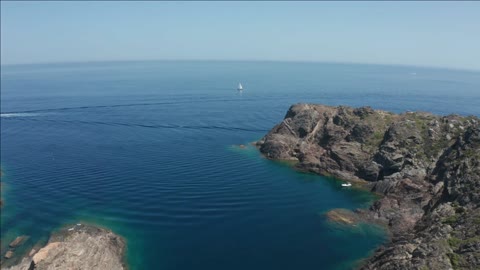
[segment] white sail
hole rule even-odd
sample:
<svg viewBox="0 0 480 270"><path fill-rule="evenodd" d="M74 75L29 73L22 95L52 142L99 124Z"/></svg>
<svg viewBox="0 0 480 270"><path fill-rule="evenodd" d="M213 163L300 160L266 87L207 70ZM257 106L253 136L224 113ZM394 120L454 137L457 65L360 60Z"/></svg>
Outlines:
<svg viewBox="0 0 480 270"><path fill-rule="evenodd" d="M239 83L238 86L237 90L238 89L239 90L243 90L243 87L241 83Z"/></svg>

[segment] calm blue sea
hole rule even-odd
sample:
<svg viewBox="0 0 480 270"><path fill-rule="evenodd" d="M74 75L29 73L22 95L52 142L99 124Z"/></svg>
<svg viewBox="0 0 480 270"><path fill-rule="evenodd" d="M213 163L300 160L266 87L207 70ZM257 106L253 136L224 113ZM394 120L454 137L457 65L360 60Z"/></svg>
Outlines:
<svg viewBox="0 0 480 270"><path fill-rule="evenodd" d="M333 105L370 106L395 112L420 110L443 114L480 115L480 72L389 66L309 63L255 62L168 62L126 62L1 66L1 136L2 196L5 202L1 212L2 252L14 237L23 233L31 236L19 253L47 240L50 232L67 223L87 222L107 226L126 238L128 245L127 260L132 269L351 269L356 261L367 256L386 239L384 232L372 226L362 225L353 229L328 224L322 214L330 209L367 207L374 199L370 193L341 188L339 182L314 175L297 173L285 165L262 158L254 148L241 149L235 146L257 140L282 119L291 104L305 102ZM240 81L246 89L240 94L235 89Z"/></svg>

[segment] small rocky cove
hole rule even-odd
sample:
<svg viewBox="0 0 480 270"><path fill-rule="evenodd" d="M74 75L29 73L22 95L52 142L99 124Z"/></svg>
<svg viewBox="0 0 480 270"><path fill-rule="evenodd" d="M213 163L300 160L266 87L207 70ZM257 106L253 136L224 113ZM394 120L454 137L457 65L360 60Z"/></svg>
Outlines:
<svg viewBox="0 0 480 270"><path fill-rule="evenodd" d="M377 250L374 255L362 264L361 269L480 269L480 120L473 116L465 117L456 115L440 116L422 112L410 112L396 114L367 107L355 108L340 106L336 107L308 104L296 104L289 109L283 121L272 129L266 136L256 143L262 153L269 159L295 161L294 167L299 170L350 181L382 196L368 210L360 209L350 212L339 209L328 212L326 217L338 223L353 224L359 220L385 225L391 233L391 241Z"/></svg>

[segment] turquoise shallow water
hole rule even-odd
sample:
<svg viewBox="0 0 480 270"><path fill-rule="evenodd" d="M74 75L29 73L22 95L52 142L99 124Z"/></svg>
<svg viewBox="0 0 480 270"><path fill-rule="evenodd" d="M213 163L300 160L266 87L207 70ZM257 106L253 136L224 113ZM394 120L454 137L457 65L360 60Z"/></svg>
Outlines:
<svg viewBox="0 0 480 270"><path fill-rule="evenodd" d="M118 62L106 63L39 65L2 67L1 118L1 163L4 173L2 192L5 203L1 217L2 249L18 234L31 235L24 248L27 249L39 241L46 241L50 232L65 223L81 221L108 226L128 240L128 263L135 269L350 269L355 261L366 256L385 240L384 232L367 224L351 229L328 224L322 214L330 209L367 207L373 199L370 193L341 188L339 182L314 175L297 173L285 165L262 158L254 148L241 149L235 146L259 139L282 118L292 103L310 102L334 105L370 106L393 111L422 110L443 114L454 113L480 115L480 73L408 67L301 63L237 62ZM240 95L234 88L241 81L246 90Z"/></svg>

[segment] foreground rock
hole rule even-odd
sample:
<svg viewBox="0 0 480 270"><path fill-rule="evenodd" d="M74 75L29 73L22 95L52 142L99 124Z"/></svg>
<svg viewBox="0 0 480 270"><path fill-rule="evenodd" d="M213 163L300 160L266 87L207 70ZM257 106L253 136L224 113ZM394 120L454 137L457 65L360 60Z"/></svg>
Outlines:
<svg viewBox="0 0 480 270"><path fill-rule="evenodd" d="M24 258L21 263L7 269L14 270L29 270L36 269L40 270L61 269L77 269L94 270L92 269L111 270L126 269L124 265L123 258L125 250L125 243L122 238L105 229L87 225L74 225L76 226L67 227L52 235L47 245L36 252L34 251L29 253L28 257Z"/></svg>
<svg viewBox="0 0 480 270"><path fill-rule="evenodd" d="M296 161L297 169L364 183L371 190L384 196L368 210L361 213L363 217L387 225L392 233L392 242L379 250L364 264L363 269L480 269L480 132L479 119L475 117L437 116L428 113L408 112L400 115L368 108L332 107L319 105L299 104L291 107L282 122L273 128L257 145L265 156L272 159Z"/></svg>

